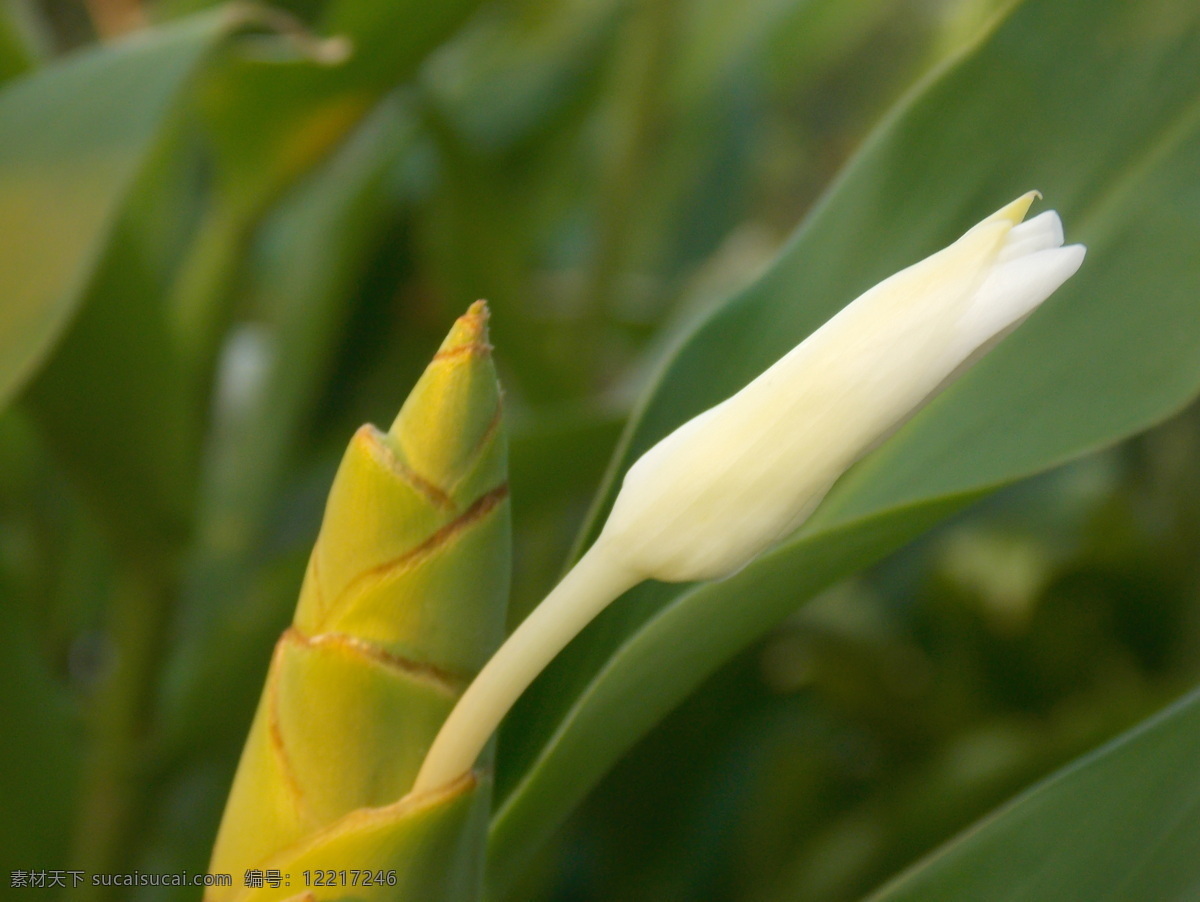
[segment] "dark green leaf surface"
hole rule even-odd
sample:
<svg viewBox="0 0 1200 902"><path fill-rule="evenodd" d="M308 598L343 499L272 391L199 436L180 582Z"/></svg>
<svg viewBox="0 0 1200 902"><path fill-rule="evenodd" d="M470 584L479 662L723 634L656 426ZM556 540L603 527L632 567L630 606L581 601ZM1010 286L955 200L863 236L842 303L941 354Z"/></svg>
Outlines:
<svg viewBox="0 0 1200 902"><path fill-rule="evenodd" d="M77 801L79 770L78 750L82 731L77 713L38 657L37 637L27 611L14 606L5 611L6 625L0 636L0 679L4 684L6 722L21 725L21 742L6 742L0 755L0 786L10 818L0 837L8 861L40 861L42 856L64 859L67 855L71 814Z"/></svg>
<svg viewBox="0 0 1200 902"><path fill-rule="evenodd" d="M678 424L737 390L865 288L949 242L983 216L1029 188L1038 188L1063 216L1069 238L1090 246L1083 270L1025 326L840 483L802 533L731 580L699 587L643 585L610 609L555 663L520 704L502 736L498 810L493 825L492 874L499 886L618 756L715 667L836 576L877 559L980 494L1141 430L1174 412L1200 389L1200 282L1194 262L1200 192L1200 8L1171 0L1142 5L1080 0L1029 0L917 93L880 127L765 277L706 321L671 358L637 415L613 471L618 477L634 458Z"/></svg>
<svg viewBox="0 0 1200 902"><path fill-rule="evenodd" d="M244 260L250 236L271 203L337 148L387 91L412 78L422 61L457 28L475 7L476 0L458 0L436 4L382 0L350 0L327 4L316 30L328 41L302 34L290 44L276 40L248 41L213 71L200 92L200 105L211 145L214 190L170 302L180 343L196 372L197 383L205 385L235 302L230 288Z"/></svg>
<svg viewBox="0 0 1200 902"><path fill-rule="evenodd" d="M28 71L36 65L39 54L31 25L20 13L15 5L7 4L0 7L0 82L4 82Z"/></svg>
<svg viewBox="0 0 1200 902"><path fill-rule="evenodd" d="M1040 784L873 895L872 902L967 900L974 902L1041 899L1085 899L1097 902L1192 899L1200 892L1200 772L1195 763L1200 744L1200 692L1193 692L1173 707Z"/></svg>
<svg viewBox="0 0 1200 902"><path fill-rule="evenodd" d="M8 84L0 96L0 216L6 236L0 248L0 403L5 403L37 367L74 313L102 252L123 199L157 134L170 103L202 55L235 20L226 14L212 13L132 39L82 53Z"/></svg>

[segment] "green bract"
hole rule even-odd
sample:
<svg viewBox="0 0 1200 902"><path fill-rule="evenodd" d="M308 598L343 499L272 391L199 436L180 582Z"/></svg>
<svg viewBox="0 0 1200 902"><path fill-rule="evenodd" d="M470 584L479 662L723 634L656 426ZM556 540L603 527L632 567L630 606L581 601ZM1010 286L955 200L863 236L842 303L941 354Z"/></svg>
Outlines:
<svg viewBox="0 0 1200 902"><path fill-rule="evenodd" d="M209 890L208 900L286 898L295 894L303 870L396 871L397 883L358 887L354 898L453 899L475 896L489 799L487 777L474 773L442 792L407 796L418 767L436 731L464 687L502 638L509 577L510 532L501 400L486 334L487 309L481 301L456 323L386 435L368 424L354 434L335 478L292 625L280 636L223 818L209 870L234 875L235 888ZM292 887L244 888L242 876L247 869L276 869L291 875ZM313 898L341 897L345 887L315 888Z"/></svg>

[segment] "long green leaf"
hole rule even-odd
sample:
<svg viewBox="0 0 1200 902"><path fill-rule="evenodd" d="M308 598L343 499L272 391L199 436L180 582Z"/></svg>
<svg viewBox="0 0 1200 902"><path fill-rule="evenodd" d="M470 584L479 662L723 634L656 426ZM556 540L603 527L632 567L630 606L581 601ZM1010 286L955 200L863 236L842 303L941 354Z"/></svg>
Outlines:
<svg viewBox="0 0 1200 902"><path fill-rule="evenodd" d="M1168 0L1132 6L1114 0L1028 0L912 96L880 127L767 275L705 322L668 362L632 424L612 472L618 477L635 457L685 419L734 392L870 284L947 243L986 211L1028 188L1040 188L1063 215L1071 239L1087 242L1091 252L1080 275L1019 331L840 484L808 527L775 552L726 582L696 587L645 585L607 611L545 674L517 708L503 734L491 850L493 880L502 887L529 849L552 829L618 756L718 665L836 576L877 559L980 494L1141 430L1178 409L1200 389L1200 272L1194 253L1200 210L1200 8Z"/></svg>
<svg viewBox="0 0 1200 902"><path fill-rule="evenodd" d="M871 897L872 902L972 900L1087 899L1102 902L1195 898L1200 892L1200 770L1195 765L1200 742L1200 690L1096 752L1079 761L1029 791L922 862Z"/></svg>
<svg viewBox="0 0 1200 902"><path fill-rule="evenodd" d="M126 41L83 52L12 82L0 95L0 217L6 228L0 251L0 404L6 403L48 353L76 309L103 250L122 201L155 138L175 96L202 56L237 20L225 12L207 14Z"/></svg>

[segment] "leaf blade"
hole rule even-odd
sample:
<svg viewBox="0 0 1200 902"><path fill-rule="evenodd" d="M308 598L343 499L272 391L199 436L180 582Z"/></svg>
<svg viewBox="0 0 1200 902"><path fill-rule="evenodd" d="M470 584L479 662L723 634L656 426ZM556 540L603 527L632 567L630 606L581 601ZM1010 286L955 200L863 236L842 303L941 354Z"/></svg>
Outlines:
<svg viewBox="0 0 1200 902"><path fill-rule="evenodd" d="M6 403L36 369L72 317L101 254L122 201L150 147L173 98L214 41L237 22L223 11L196 17L140 37L82 53L10 83L0 95L0 129L7 137L0 149L0 218L13 225L7 240L0 245L0 289L7 301L0 309L0 404Z"/></svg>
<svg viewBox="0 0 1200 902"><path fill-rule="evenodd" d="M1105 900L1187 898L1200 884L1200 858L1194 855L1200 830L1200 778L1194 766L1195 751L1200 745L1200 692L1194 691L1171 707L1031 789L872 895L871 902L950 899L992 900L1072 897Z"/></svg>

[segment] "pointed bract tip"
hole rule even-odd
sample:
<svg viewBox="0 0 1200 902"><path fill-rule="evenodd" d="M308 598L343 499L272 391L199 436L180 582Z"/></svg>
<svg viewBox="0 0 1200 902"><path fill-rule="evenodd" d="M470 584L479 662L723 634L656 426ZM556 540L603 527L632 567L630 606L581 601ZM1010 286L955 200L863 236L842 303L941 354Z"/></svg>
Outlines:
<svg viewBox="0 0 1200 902"><path fill-rule="evenodd" d="M1024 194L992 214L985 222L993 222L1001 220L1007 220L1014 226L1021 223L1035 200L1042 199L1041 191L1033 190Z"/></svg>
<svg viewBox="0 0 1200 902"><path fill-rule="evenodd" d="M488 309L485 301L478 301L455 321L448 334L402 407L388 432L406 462L427 481L445 488L457 485L500 419L500 396L488 335Z"/></svg>
<svg viewBox="0 0 1200 902"><path fill-rule="evenodd" d="M457 319L437 352L435 359L467 353L489 354L492 349L488 341L488 323L490 312L485 300L476 300L466 312Z"/></svg>

